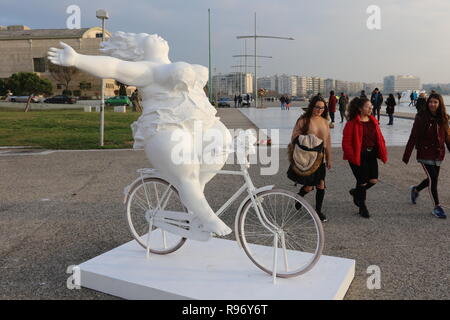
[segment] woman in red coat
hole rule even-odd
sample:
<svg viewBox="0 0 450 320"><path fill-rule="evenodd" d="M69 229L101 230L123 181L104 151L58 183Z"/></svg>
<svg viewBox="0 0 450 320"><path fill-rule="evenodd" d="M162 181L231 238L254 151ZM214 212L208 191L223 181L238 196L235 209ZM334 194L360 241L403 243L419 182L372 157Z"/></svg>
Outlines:
<svg viewBox="0 0 450 320"><path fill-rule="evenodd" d="M337 100L336 96L334 91L331 91L328 103L328 108L331 120L331 121L334 125L335 120L335 116Z"/></svg>
<svg viewBox="0 0 450 320"><path fill-rule="evenodd" d="M385 164L387 161L387 152L384 138L382 134L377 120L372 114L372 103L366 98L354 98L350 103L348 113L348 121L345 126L343 134L342 146L344 155L344 160L348 160L352 171L356 179L356 188L349 190L354 202L359 208L359 214L363 217L368 218L371 217L365 204L366 196L366 191L377 183L378 179L378 165L377 158L382 160Z"/></svg>
<svg viewBox="0 0 450 320"><path fill-rule="evenodd" d="M403 157L403 162L408 163L414 146L417 150L417 160L422 166L427 176L419 185L411 187L411 200L414 205L420 191L428 187L434 206L432 213L439 218L445 219L446 215L439 202L438 192L437 188L441 162L445 159L445 145L450 152L449 118L446 112L445 104L441 95L434 93L429 96L424 108L417 114Z"/></svg>

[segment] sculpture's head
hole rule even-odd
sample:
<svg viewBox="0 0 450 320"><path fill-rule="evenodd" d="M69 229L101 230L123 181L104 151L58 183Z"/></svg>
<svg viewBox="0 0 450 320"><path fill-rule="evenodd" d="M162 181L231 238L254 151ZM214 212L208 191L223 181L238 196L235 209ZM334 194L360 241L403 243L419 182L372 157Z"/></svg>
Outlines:
<svg viewBox="0 0 450 320"><path fill-rule="evenodd" d="M123 60L134 61L151 61L163 63L170 63L168 56L169 50L169 46L166 40L155 34L151 35L144 33L137 34L133 33L116 32L109 40L102 43L101 51L106 54Z"/></svg>

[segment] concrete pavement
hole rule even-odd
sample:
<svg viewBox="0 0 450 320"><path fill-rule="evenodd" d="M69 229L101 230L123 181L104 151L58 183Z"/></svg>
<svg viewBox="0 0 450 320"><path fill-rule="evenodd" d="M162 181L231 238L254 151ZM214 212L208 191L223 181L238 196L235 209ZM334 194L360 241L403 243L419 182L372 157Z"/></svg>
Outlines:
<svg viewBox="0 0 450 320"><path fill-rule="evenodd" d="M131 239L124 217L125 211L122 190L135 176L137 169L148 165L143 151L124 151L74 152L57 152L45 155L14 156L0 157L1 176L0 187L0 299L109 299L113 297L86 289L70 290L66 289L66 270L69 265L78 264L126 242ZM424 178L423 170L414 161L407 167L400 162L403 147L389 147L390 159L389 164L380 166L380 183L368 192L368 206L373 218L368 220L358 217L347 191L355 184L348 165L342 158L341 149L333 149L334 167L327 174L327 191L324 204L325 213L330 219L325 225L326 242L324 254L356 259L356 276L347 294L346 299L450 299L449 288L450 283L449 220L439 220L430 214L431 203L426 191L422 192L418 205L408 203L408 186ZM217 176L207 186L206 194L213 208L217 209L241 184L239 177ZM276 176L261 176L257 164L250 169L255 185L260 186L271 184L294 191L298 189L284 176L287 168L286 149L280 149L280 170ZM443 204L450 208L450 162L447 158L442 169L439 189ZM367 268L374 264L381 268L381 290L370 290L366 288ZM224 220L231 226L237 205L224 215ZM225 169L237 169L235 165L227 165ZM306 197L314 204L314 194Z"/></svg>

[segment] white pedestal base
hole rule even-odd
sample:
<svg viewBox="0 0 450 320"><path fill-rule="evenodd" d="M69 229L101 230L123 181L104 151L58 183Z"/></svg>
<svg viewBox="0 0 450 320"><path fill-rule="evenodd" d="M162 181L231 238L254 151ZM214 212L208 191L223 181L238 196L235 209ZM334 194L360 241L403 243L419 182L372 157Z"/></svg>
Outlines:
<svg viewBox="0 0 450 320"><path fill-rule="evenodd" d="M272 277L259 269L251 262L235 241L212 238L209 242L188 241L176 252L163 256L153 255L147 260L145 256L145 250L134 240L79 265L81 272L81 286L128 299L189 299L212 300L258 300L343 299L354 277L355 269L355 260L327 256L323 256L312 270L301 276L288 279L278 278L276 284L272 284Z"/></svg>

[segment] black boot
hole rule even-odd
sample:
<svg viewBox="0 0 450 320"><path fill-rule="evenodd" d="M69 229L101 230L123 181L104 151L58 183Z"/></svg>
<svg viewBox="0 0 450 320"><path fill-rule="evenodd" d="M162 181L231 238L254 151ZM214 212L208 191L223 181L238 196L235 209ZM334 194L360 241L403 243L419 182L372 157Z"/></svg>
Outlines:
<svg viewBox="0 0 450 320"><path fill-rule="evenodd" d="M349 190L349 192L353 199L353 203L358 207L360 206L358 200L356 196L356 188Z"/></svg>
<svg viewBox="0 0 450 320"><path fill-rule="evenodd" d="M366 187L364 186L360 186L356 189L357 193L358 203L360 204L359 207L359 215L365 218L370 218L370 215L367 208L365 203L366 199Z"/></svg>
<svg viewBox="0 0 450 320"><path fill-rule="evenodd" d="M305 191L304 187L303 186L299 191L298 194L299 195L302 197L303 197L309 192ZM296 202L295 205L296 210L300 210L302 206L300 202Z"/></svg>
<svg viewBox="0 0 450 320"><path fill-rule="evenodd" d="M316 211L319 217L322 222L326 222L327 220L326 216L322 213L322 206L325 193L325 189L321 189L317 188L316 191Z"/></svg>

